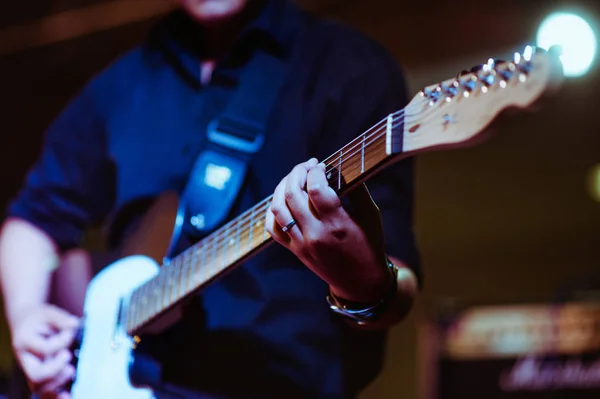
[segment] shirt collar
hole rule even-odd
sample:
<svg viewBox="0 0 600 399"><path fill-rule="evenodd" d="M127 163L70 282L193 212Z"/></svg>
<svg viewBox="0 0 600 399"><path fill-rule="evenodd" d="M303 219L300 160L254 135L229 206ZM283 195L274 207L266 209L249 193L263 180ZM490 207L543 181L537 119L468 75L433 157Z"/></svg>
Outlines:
<svg viewBox="0 0 600 399"><path fill-rule="evenodd" d="M271 52L275 51L278 55L285 57L289 52L294 35L297 30L299 11L290 0L249 0L255 2L254 6L259 7L256 15L246 26L242 31L237 42L234 52L241 48L254 50L258 47ZM150 32L148 43L153 48L157 48L166 60L184 74L184 78L200 88L198 60L202 53L202 49L197 40L202 34L203 28L196 24L183 10L176 10L168 15L156 25Z"/></svg>

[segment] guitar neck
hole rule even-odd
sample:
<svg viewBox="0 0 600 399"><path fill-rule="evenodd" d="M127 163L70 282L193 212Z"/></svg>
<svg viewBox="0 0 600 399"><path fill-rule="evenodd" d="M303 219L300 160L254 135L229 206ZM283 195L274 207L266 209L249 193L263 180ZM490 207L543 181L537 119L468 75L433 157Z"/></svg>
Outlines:
<svg viewBox="0 0 600 399"><path fill-rule="evenodd" d="M231 270L263 248L272 241L265 224L266 216L272 197L270 196L186 250L162 267L158 275L132 292L127 313L127 331L132 335L145 325L219 277ZM403 111L399 111L387 117L323 161L326 167L326 175L331 187L341 196L367 179L385 165L393 161L402 150Z"/></svg>
<svg viewBox="0 0 600 399"><path fill-rule="evenodd" d="M416 95L403 110L390 115L323 161L330 186L341 196L382 168L404 157L436 149L465 147L479 141L494 118L507 108L529 108L544 94L556 88L563 79L559 55L553 51L548 52L527 46L522 54L517 52L511 62L490 60L486 63L456 77L425 88ZM174 258L168 265L164 265L158 275L132 292L127 310L127 332L132 334L212 281L241 263L272 241L264 224L271 201L269 197Z"/></svg>

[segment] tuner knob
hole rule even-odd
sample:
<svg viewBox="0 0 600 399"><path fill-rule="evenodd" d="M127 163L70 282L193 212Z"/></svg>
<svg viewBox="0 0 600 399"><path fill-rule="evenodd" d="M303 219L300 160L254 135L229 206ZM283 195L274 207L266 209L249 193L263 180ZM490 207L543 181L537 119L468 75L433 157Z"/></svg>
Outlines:
<svg viewBox="0 0 600 399"><path fill-rule="evenodd" d="M442 88L439 86L434 89L431 89L427 88L422 91L423 95L428 99L434 102L438 101L442 93Z"/></svg>
<svg viewBox="0 0 600 399"><path fill-rule="evenodd" d="M458 90L460 86L459 82L456 80L449 84L450 85L444 84L442 87L442 92L450 97L454 97L458 94Z"/></svg>
<svg viewBox="0 0 600 399"><path fill-rule="evenodd" d="M523 57L527 62L531 61L535 53L535 48L529 45L527 46L526 46L523 52Z"/></svg>
<svg viewBox="0 0 600 399"><path fill-rule="evenodd" d="M517 52L515 52L513 56L513 60L514 64L519 65L521 63L522 59L521 54Z"/></svg>
<svg viewBox="0 0 600 399"><path fill-rule="evenodd" d="M508 81L514 76L514 72L509 69L505 68L501 69L498 69L497 72L504 81Z"/></svg>
<svg viewBox="0 0 600 399"><path fill-rule="evenodd" d="M477 79L474 75L472 77L468 79L464 79L460 81L460 86L466 90L467 92L471 92L475 90L477 83Z"/></svg>
<svg viewBox="0 0 600 399"><path fill-rule="evenodd" d="M492 74L488 74L478 76L483 84L488 87L493 85L495 81L495 76Z"/></svg>
<svg viewBox="0 0 600 399"><path fill-rule="evenodd" d="M473 67L471 70L472 73L476 74L477 78L486 86L492 86L495 80L494 73L495 73L494 66L494 62L490 59L487 64L484 64Z"/></svg>

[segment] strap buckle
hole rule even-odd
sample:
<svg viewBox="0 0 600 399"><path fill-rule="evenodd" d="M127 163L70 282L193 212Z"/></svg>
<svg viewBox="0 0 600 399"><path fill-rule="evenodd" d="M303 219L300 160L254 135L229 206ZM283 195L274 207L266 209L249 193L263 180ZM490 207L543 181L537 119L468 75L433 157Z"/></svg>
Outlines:
<svg viewBox="0 0 600 399"><path fill-rule="evenodd" d="M264 134L260 131L258 126L253 126L247 122L243 121L235 121L228 118L225 120L228 122L226 126L222 126L224 120L214 120L210 122L207 128L208 139L212 142L227 148L250 154L256 153L263 145L265 138ZM253 135L248 134L247 132L253 132Z"/></svg>

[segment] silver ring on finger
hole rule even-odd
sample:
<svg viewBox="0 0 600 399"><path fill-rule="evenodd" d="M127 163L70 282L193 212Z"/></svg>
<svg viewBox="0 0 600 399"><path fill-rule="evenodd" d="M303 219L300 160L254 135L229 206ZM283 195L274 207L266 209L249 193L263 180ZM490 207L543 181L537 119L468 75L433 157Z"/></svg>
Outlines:
<svg viewBox="0 0 600 399"><path fill-rule="evenodd" d="M286 232L290 230L296 223L296 222L293 218L287 225L282 228L282 232Z"/></svg>

